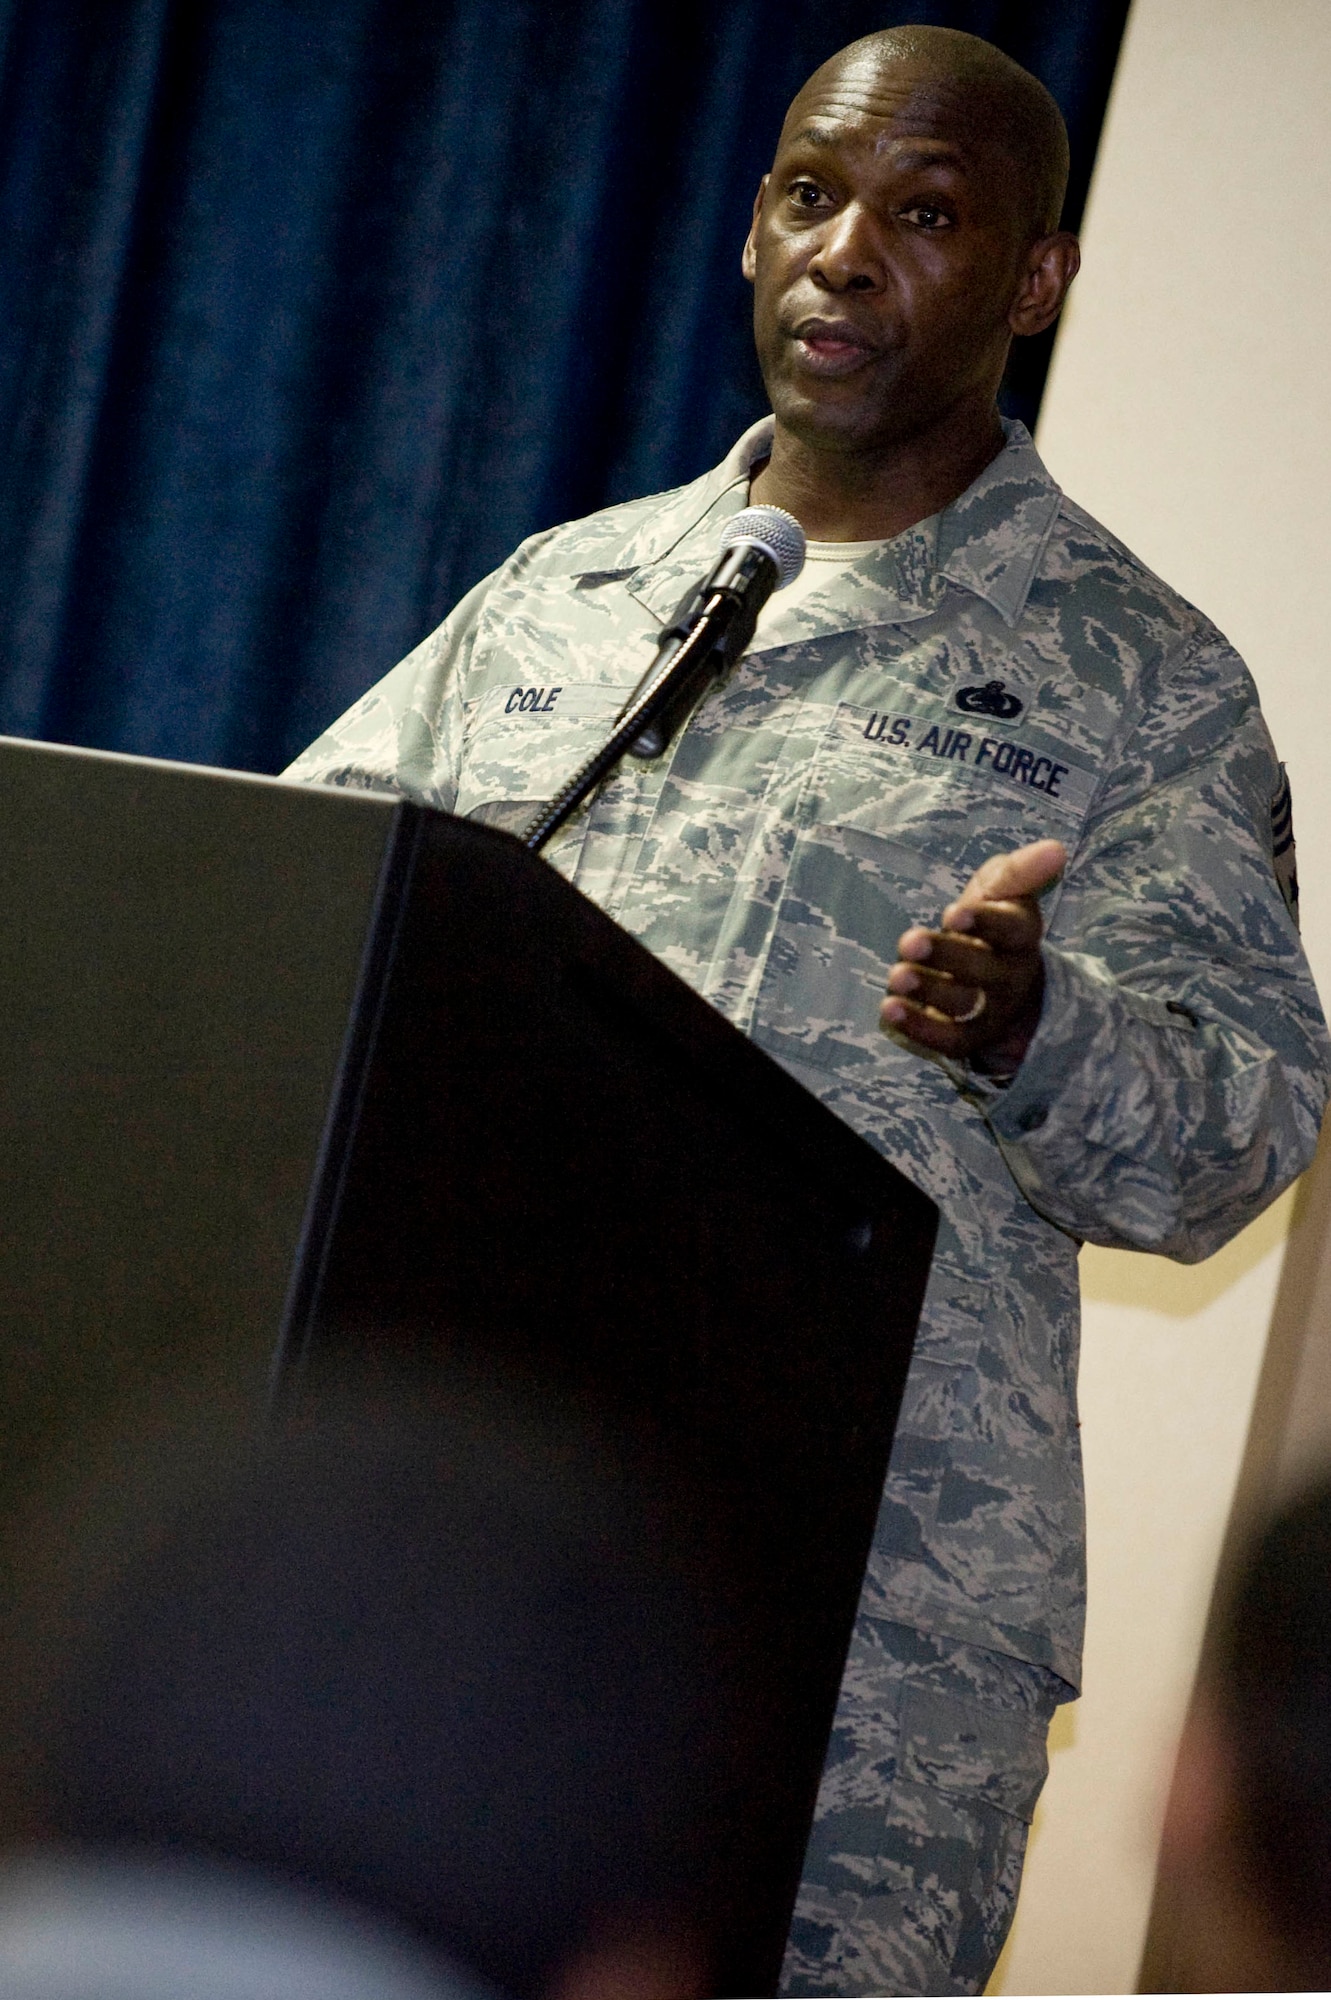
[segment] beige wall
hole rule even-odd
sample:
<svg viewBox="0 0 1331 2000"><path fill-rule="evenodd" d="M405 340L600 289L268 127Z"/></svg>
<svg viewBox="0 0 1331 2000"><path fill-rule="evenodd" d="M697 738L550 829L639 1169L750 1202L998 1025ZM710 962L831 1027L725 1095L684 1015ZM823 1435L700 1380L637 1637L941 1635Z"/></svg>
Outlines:
<svg viewBox="0 0 1331 2000"><path fill-rule="evenodd" d="M1038 442L1067 489L1224 628L1249 660L1294 790L1306 938L1322 992L1331 993L1331 787L1325 771L1331 724L1331 647L1325 633L1331 564L1331 0L1134 0L1084 233L1086 260L1060 340ZM1154 1822L1171 1748L1189 1691L1266 1347L1292 1206L1289 1198L1219 1256L1192 1270L1096 1250L1084 1251L1085 1330L1082 1399L1090 1516L1091 1609L1083 1702L1060 1718L1017 1923L993 1990L1009 1993L1126 1993L1136 1982L1154 1875ZM1328 1344L1305 1336L1331 1298L1325 1238L1331 1157L1320 1170L1279 1310L1286 1353L1270 1357L1263 1380L1263 1449L1296 1464L1327 1430ZM1300 1435L1281 1444L1290 1407Z"/></svg>

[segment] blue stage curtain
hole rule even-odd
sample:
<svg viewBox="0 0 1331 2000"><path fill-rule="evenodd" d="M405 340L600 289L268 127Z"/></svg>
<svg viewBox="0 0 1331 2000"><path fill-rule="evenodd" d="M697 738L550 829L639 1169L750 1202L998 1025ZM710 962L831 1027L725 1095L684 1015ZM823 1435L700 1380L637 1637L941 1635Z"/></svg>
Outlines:
<svg viewBox="0 0 1331 2000"><path fill-rule="evenodd" d="M715 461L764 406L738 260L752 199L790 96L819 61L859 34L911 18L988 35L1044 79L1065 109L1073 142L1072 222L1081 213L1127 0L964 1L896 7L835 0L0 0L0 427L0 732L272 771L431 628L464 591L531 531L618 499L685 481ZM1047 356L1025 356L1009 404L1033 416Z"/></svg>

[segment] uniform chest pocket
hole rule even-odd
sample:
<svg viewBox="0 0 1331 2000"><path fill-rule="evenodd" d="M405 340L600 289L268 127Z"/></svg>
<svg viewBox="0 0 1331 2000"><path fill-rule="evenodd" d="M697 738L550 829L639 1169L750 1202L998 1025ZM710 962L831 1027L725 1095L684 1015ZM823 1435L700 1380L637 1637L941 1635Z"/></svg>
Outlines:
<svg viewBox="0 0 1331 2000"><path fill-rule="evenodd" d="M842 702L828 726L811 767L806 809L810 820L859 827L942 853L968 832L987 832L1009 845L1044 836L1067 838L1081 825L1095 791L1096 774L1077 762L1038 722L1008 726L959 714L935 699L912 704L908 698L878 709Z"/></svg>
<svg viewBox="0 0 1331 2000"><path fill-rule="evenodd" d="M466 724L456 813L515 830L530 820L537 805L552 799L603 741L631 689L602 684L553 681L547 684L515 683L491 688L479 699Z"/></svg>
<svg viewBox="0 0 1331 2000"><path fill-rule="evenodd" d="M892 1048L878 1028L878 1011L900 933L914 923L932 924L988 856L1049 835L1072 839L1093 786L1087 773L1056 779L1060 800L1052 801L1038 783L1060 761L1048 755L1040 767L1033 747L1002 739L1001 772L993 774L994 744L976 767L976 736L945 721L840 705L811 764L799 811L799 823L755 1015L755 1038L775 1054L841 1072L884 1062ZM1029 785L1004 776L1022 747L1038 782Z"/></svg>

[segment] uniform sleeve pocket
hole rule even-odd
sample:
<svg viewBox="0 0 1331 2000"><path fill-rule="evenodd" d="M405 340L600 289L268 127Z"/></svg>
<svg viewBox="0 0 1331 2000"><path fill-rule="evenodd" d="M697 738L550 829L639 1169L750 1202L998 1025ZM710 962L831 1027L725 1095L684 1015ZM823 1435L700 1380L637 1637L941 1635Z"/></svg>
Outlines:
<svg viewBox="0 0 1331 2000"><path fill-rule="evenodd" d="M907 1691L902 1705L898 1771L902 1779L931 1787L936 1791L986 1803L1029 1824L1048 1771L1048 1717L968 1703L925 1687Z"/></svg>

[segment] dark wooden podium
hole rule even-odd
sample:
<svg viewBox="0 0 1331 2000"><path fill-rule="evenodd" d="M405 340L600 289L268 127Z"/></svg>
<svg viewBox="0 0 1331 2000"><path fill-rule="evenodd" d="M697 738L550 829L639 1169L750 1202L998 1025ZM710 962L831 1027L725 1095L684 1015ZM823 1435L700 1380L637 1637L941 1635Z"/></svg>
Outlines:
<svg viewBox="0 0 1331 2000"><path fill-rule="evenodd" d="M934 1208L886 1162L596 908L506 834L386 799L13 742L0 744L0 1178L8 1224L0 1248L0 1502L52 1436L132 1384L184 1368L221 1372L262 1403L274 1351L283 1395L332 1358L373 1354L423 1365L445 1348L533 1368L560 1393L622 1410L726 1482L750 1525L780 1638L760 1663L771 1781L724 1834L734 1858L732 1948L721 1991L773 1990L932 1248Z"/></svg>

